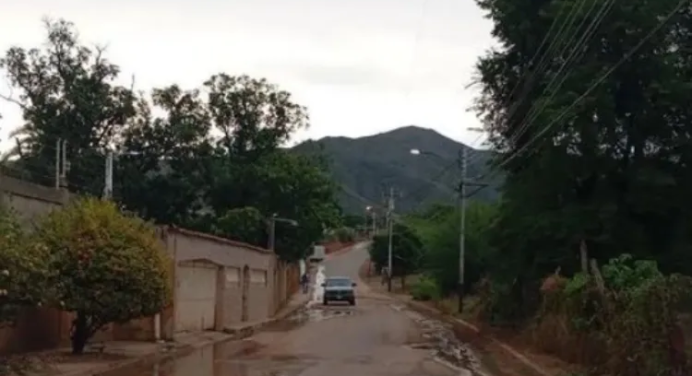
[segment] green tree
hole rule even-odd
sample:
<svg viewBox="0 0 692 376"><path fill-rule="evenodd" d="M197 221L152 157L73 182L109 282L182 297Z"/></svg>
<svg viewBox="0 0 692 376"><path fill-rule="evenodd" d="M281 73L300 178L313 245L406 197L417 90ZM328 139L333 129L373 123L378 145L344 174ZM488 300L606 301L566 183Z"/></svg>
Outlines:
<svg viewBox="0 0 692 376"><path fill-rule="evenodd" d="M100 328L110 323L121 323L160 312L170 300L170 262L153 228L139 218L122 214L114 203L93 199L81 199L62 209L51 212L39 226L38 237L51 254L51 268L56 272L55 289L62 308L77 313L73 323L72 340L72 353L81 354L87 342Z"/></svg>
<svg viewBox="0 0 692 376"><path fill-rule="evenodd" d="M405 280L406 276L418 271L421 264L424 253L423 245L414 231L406 224L396 222L393 226L392 241L392 276L399 276L402 280L402 286L405 286ZM388 265L389 238L387 233L375 235L369 249L370 258L377 270L380 270Z"/></svg>
<svg viewBox="0 0 692 376"><path fill-rule="evenodd" d="M245 207L243 208L231 209L215 221L214 226L216 233L222 236L260 246L264 246L267 239L268 231L268 225L267 220L258 209L251 207Z"/></svg>
<svg viewBox="0 0 692 376"><path fill-rule="evenodd" d="M19 309L23 307L31 307L45 303L51 298L49 281L51 277L49 266L50 253L46 247L34 241L30 235L23 231L12 211L0 206L0 324L10 321L16 318Z"/></svg>
<svg viewBox="0 0 692 376"><path fill-rule="evenodd" d="M161 89L154 89L151 96L152 108L144 98L139 99L137 116L131 119L123 133L119 148L120 155L116 161L115 196L126 208L158 223L185 226L199 225L203 217L211 212L207 203L207 195L217 182L211 174L215 158L211 135L211 121L207 106L197 90L185 91L175 84ZM161 112L161 116L153 116L152 111ZM201 230L210 230L202 226Z"/></svg>
<svg viewBox="0 0 692 376"><path fill-rule="evenodd" d="M459 244L460 219L458 210L451 206L435 205L422 212L408 217L406 221L419 237L426 250L423 267L424 271L433 278L444 294L456 291L459 281L459 259L460 255ZM469 292L477 282L492 268L492 264L502 262L493 251L490 245L491 226L496 214L496 206L482 202L472 201L466 210L465 239L465 287Z"/></svg>
<svg viewBox="0 0 692 376"><path fill-rule="evenodd" d="M47 42L43 48L10 48L0 60L0 69L4 69L15 96L9 95L4 98L20 107L23 113L24 124L11 135L19 139L17 146L10 154L22 157L14 169L23 172L22 177L46 185L53 185L56 146L59 139L67 141L67 154L71 164L67 177L72 189L97 194L102 190L104 155L106 148L112 143L122 127L136 113L135 98L131 89L113 84L121 70L105 58L103 48L91 49L81 45L73 25L65 20L52 21L46 20L45 24L47 31Z"/></svg>
<svg viewBox="0 0 692 376"><path fill-rule="evenodd" d="M477 108L490 134L490 142L499 154L506 177L501 208L492 239L504 262L495 264L493 274L510 295L499 300L506 304L516 304L507 312L532 314L537 300L539 279L561 266L567 275L580 269L580 243L584 242L590 258L606 260L625 252L639 258L655 257L664 271L692 272L689 266L692 202L688 193L692 180L689 160L691 152L689 115L690 51L678 47L690 42L687 26L691 20L689 8L681 9L653 35L648 36L680 2L673 0L650 2L639 0L605 9L604 18L597 23L596 13L608 2L566 0L538 1L478 0L495 24L493 34L502 45L479 60L478 69L482 91ZM577 46L578 36L585 36L583 45ZM541 47L541 42L547 34L548 42ZM614 68L601 83L597 81ZM595 26L593 34L586 29Z"/></svg>

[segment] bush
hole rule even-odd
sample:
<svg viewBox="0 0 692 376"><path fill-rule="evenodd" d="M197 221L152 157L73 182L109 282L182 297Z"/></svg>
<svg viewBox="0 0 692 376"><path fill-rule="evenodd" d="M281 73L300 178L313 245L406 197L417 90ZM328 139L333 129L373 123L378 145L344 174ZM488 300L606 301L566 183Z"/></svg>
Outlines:
<svg viewBox="0 0 692 376"><path fill-rule="evenodd" d="M23 307L39 305L50 297L49 290L49 254L46 248L32 240L30 236L24 232L12 212L0 206L0 323L11 321L16 318L17 311Z"/></svg>
<svg viewBox="0 0 692 376"><path fill-rule="evenodd" d="M568 361L584 363L593 366L595 373L600 374L631 376L672 375L682 373L686 365L683 345L680 341L680 329L677 323L677 305L691 293L689 277L665 276L658 269L655 262L634 260L628 254L612 260L602 267L602 283L596 277L580 273L569 279L560 291L544 294L544 301L534 331L542 334L535 339L538 344L550 348Z"/></svg>
<svg viewBox="0 0 692 376"><path fill-rule="evenodd" d="M342 243L347 243L352 242L355 240L356 236L355 230L351 228L347 227L341 227L335 231L335 234L336 240Z"/></svg>
<svg viewBox="0 0 692 376"><path fill-rule="evenodd" d="M52 255L51 266L55 271L57 296L63 308L76 313L76 318L73 323L72 347L73 353L82 353L88 339L98 330L109 323L120 323L160 312L169 301L169 261L153 228L139 218L122 214L114 203L93 199L84 199L49 214L38 228L38 237Z"/></svg>
<svg viewBox="0 0 692 376"><path fill-rule="evenodd" d="M410 293L414 300L423 301L437 300L441 298L441 294L439 285L435 281L434 279L428 276L421 276L411 288Z"/></svg>

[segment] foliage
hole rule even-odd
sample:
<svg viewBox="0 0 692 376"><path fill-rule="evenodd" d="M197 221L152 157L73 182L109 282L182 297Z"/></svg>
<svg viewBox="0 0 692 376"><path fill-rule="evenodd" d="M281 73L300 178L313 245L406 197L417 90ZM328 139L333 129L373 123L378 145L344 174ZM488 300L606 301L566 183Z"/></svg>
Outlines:
<svg viewBox="0 0 692 376"><path fill-rule="evenodd" d="M437 283L435 279L429 277L424 275L419 278L413 285L410 291L411 295L414 300L423 301L437 300L442 297L440 288Z"/></svg>
<svg viewBox="0 0 692 376"><path fill-rule="evenodd" d="M489 172L487 164L492 155L491 151L471 148L446 137L431 129L414 126L407 126L378 134L359 138L329 137L314 141L310 140L295 146L292 150L300 154L309 155L316 153L326 154L329 159L329 169L332 177L342 188L338 199L345 212L365 219L364 212L367 206L383 202L383 186L394 186L401 193L396 202L396 212L401 213L409 213L419 208L438 201L448 201L456 195L454 188L458 182L458 170L445 168L456 163L460 149L466 147L473 156L473 163L469 163L468 170L469 176L485 175ZM497 189L502 179L502 174L496 177L489 177L490 186L473 196L481 201L492 202L498 199ZM412 148L431 151L440 157L415 156L409 153ZM384 218L384 213L378 213L377 219Z"/></svg>
<svg viewBox="0 0 692 376"><path fill-rule="evenodd" d="M295 132L308 126L307 109L296 103L290 93L263 79L219 73L212 76L196 88L186 89L174 84L152 89L149 95L113 84L119 77L120 68L106 59L104 48L90 49L82 45L72 24L61 20L46 22L49 42L41 49L11 48L0 62L16 95L4 98L23 109L25 123L15 135L21 140L20 147L9 154L19 159L12 162L11 171L23 171L21 177L47 185L53 185L55 155L58 138L67 143L66 153L69 161L67 184L71 191L100 195L103 189L103 164L108 151L115 151L114 197L125 209L160 224L172 224L207 232L215 232L252 241L256 245L265 245L267 233L250 226L245 234L228 228L228 222L246 208L255 208L265 219L274 214L296 220L300 225L300 230L277 225L277 254L288 260L294 260L309 251L309 245L323 237L323 228L336 226L340 212L336 198L338 191L327 171L321 155L303 156L286 151L283 146Z"/></svg>
<svg viewBox="0 0 692 376"><path fill-rule="evenodd" d="M252 207L246 207L244 208L230 209L224 215L219 218L215 224L215 233L233 239L253 244L261 244L266 238L268 224L260 211Z"/></svg>
<svg viewBox="0 0 692 376"><path fill-rule="evenodd" d="M424 269L436 282L444 295L456 290L459 280L459 240L460 222L459 213L452 206L435 205L422 212L408 217L407 222L417 233L427 251L424 258ZM481 279L489 269L490 264L496 261L489 243L489 227L495 215L495 209L493 205L480 202L471 202L466 211L465 252L465 287L469 290Z"/></svg>
<svg viewBox="0 0 692 376"><path fill-rule="evenodd" d="M408 226L399 222L395 222L393 226L392 245L392 276L406 276L418 270L421 264L424 253L423 245L418 237L412 229ZM387 233L383 233L375 235L369 249L370 258L374 264L377 271L388 265L389 245L389 238Z"/></svg>
<svg viewBox="0 0 692 376"><path fill-rule="evenodd" d="M50 268L56 272L55 287L61 304L65 309L76 313L72 340L73 352L82 353L87 340L104 325L115 322L120 323L161 312L170 299L169 272L170 262L153 228L138 218L121 214L117 206L113 203L96 199L81 199L62 209L51 212L40 225L38 232L39 239L52 255Z"/></svg>
<svg viewBox="0 0 692 376"><path fill-rule="evenodd" d="M121 69L104 58L104 48L90 49L80 44L76 30L72 24L64 20L54 21L46 20L47 42L41 49L13 47L8 50L0 61L0 68L5 70L9 82L17 91L17 96L4 98L21 107L25 123L11 135L20 137L18 145L10 154L22 156L16 169L23 172L21 177L43 184L54 185L52 180L57 140L62 139L67 142L71 164L67 179L73 183L72 190L100 193L101 186L91 183L103 181L103 170L104 150L114 139L127 121L135 115L135 98L131 89L113 84ZM93 176L93 180L85 181L84 176Z"/></svg>
<svg viewBox="0 0 692 376"><path fill-rule="evenodd" d="M13 212L1 206L0 207L0 324L15 319L18 309L25 307L30 307L42 304L50 298L50 281L51 275L49 267L50 254L46 248L32 239L30 235L23 231Z"/></svg>
<svg viewBox="0 0 692 376"><path fill-rule="evenodd" d="M352 214L345 214L342 218L342 222L345 227L356 228L367 226L371 225L370 218L369 216L360 215Z"/></svg>
<svg viewBox="0 0 692 376"><path fill-rule="evenodd" d="M603 287L599 287L598 278L581 272L569 280L562 290L544 296L544 302L537 323L537 330L546 330L545 322L563 317L563 327L568 332L561 331L563 345L556 345L554 332L543 332L540 340L546 340L544 345L573 361L577 361L592 366L594 374L631 375L646 375L675 374L685 369L683 344L675 338L680 335L678 324L678 307L692 292L692 281L687 277L662 275L654 261L635 260L629 255L625 254L611 260L602 267ZM580 341L585 345L581 353L574 354L574 343Z"/></svg>
<svg viewBox="0 0 692 376"><path fill-rule="evenodd" d="M337 241L344 243L352 242L355 240L356 236L356 232L353 228L347 227L341 227L336 229L334 234Z"/></svg>
<svg viewBox="0 0 692 376"><path fill-rule="evenodd" d="M539 285L542 277L561 267L564 274L571 276L580 270L580 245L583 240L589 258L608 260L626 252L636 259L655 260L664 274L677 272L692 275L690 256L692 237L692 199L688 193L692 187L692 153L690 112L691 50L679 48L690 43L689 27L692 13L688 7L681 7L667 23L660 23L680 3L676 0L650 1L636 0L606 8L607 2L566 0L477 0L494 24L493 34L500 44L478 61L477 80L481 90L476 109L482 119L505 178L497 221L492 231L491 245L503 259L490 270L495 297L494 314L517 322L532 317L540 305ZM605 18L596 22L601 9ZM583 45L577 46L579 37L584 36Z"/></svg>

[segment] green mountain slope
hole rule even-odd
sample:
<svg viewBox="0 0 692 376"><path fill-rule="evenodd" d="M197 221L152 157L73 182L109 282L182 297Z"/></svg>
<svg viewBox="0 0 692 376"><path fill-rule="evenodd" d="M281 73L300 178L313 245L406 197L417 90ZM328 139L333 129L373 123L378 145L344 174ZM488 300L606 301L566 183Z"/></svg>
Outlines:
<svg viewBox="0 0 692 376"><path fill-rule="evenodd" d="M475 176L487 173L491 152L484 150L476 150L445 137L433 130L414 126L407 126L376 135L358 138L328 137L315 141L305 141L292 149L303 154L322 153L328 158L333 176L343 187L341 202L344 209L353 214L362 213L366 205L382 205L384 193L392 186L397 190L396 211L401 212L409 212L434 202L454 202L456 196L455 187L459 180L459 170L456 164L457 156L461 148L468 148L469 163L468 176ZM484 200L493 200L497 198L497 188L500 179L495 178L490 187L480 191L474 198ZM429 155L412 155L410 149L416 149L433 152L437 156Z"/></svg>

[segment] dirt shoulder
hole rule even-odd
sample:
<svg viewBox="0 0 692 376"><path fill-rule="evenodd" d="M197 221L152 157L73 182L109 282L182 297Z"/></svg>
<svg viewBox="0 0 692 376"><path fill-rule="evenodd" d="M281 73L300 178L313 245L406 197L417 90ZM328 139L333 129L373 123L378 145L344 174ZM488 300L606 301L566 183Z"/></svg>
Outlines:
<svg viewBox="0 0 692 376"><path fill-rule="evenodd" d="M373 292L387 294L406 304L412 309L445 322L452 325L458 338L470 344L478 353L485 367L495 376L562 376L576 371L576 367L567 364L555 358L535 352L522 340L519 334L486 327L480 323L449 314L453 309L454 301L430 302L423 302L413 301L401 284L401 280L393 280L392 287L392 293L387 293L387 286L383 284L380 276L368 275L369 266L366 262L360 269L360 278ZM410 286L416 281L414 277L406 281L406 287Z"/></svg>

